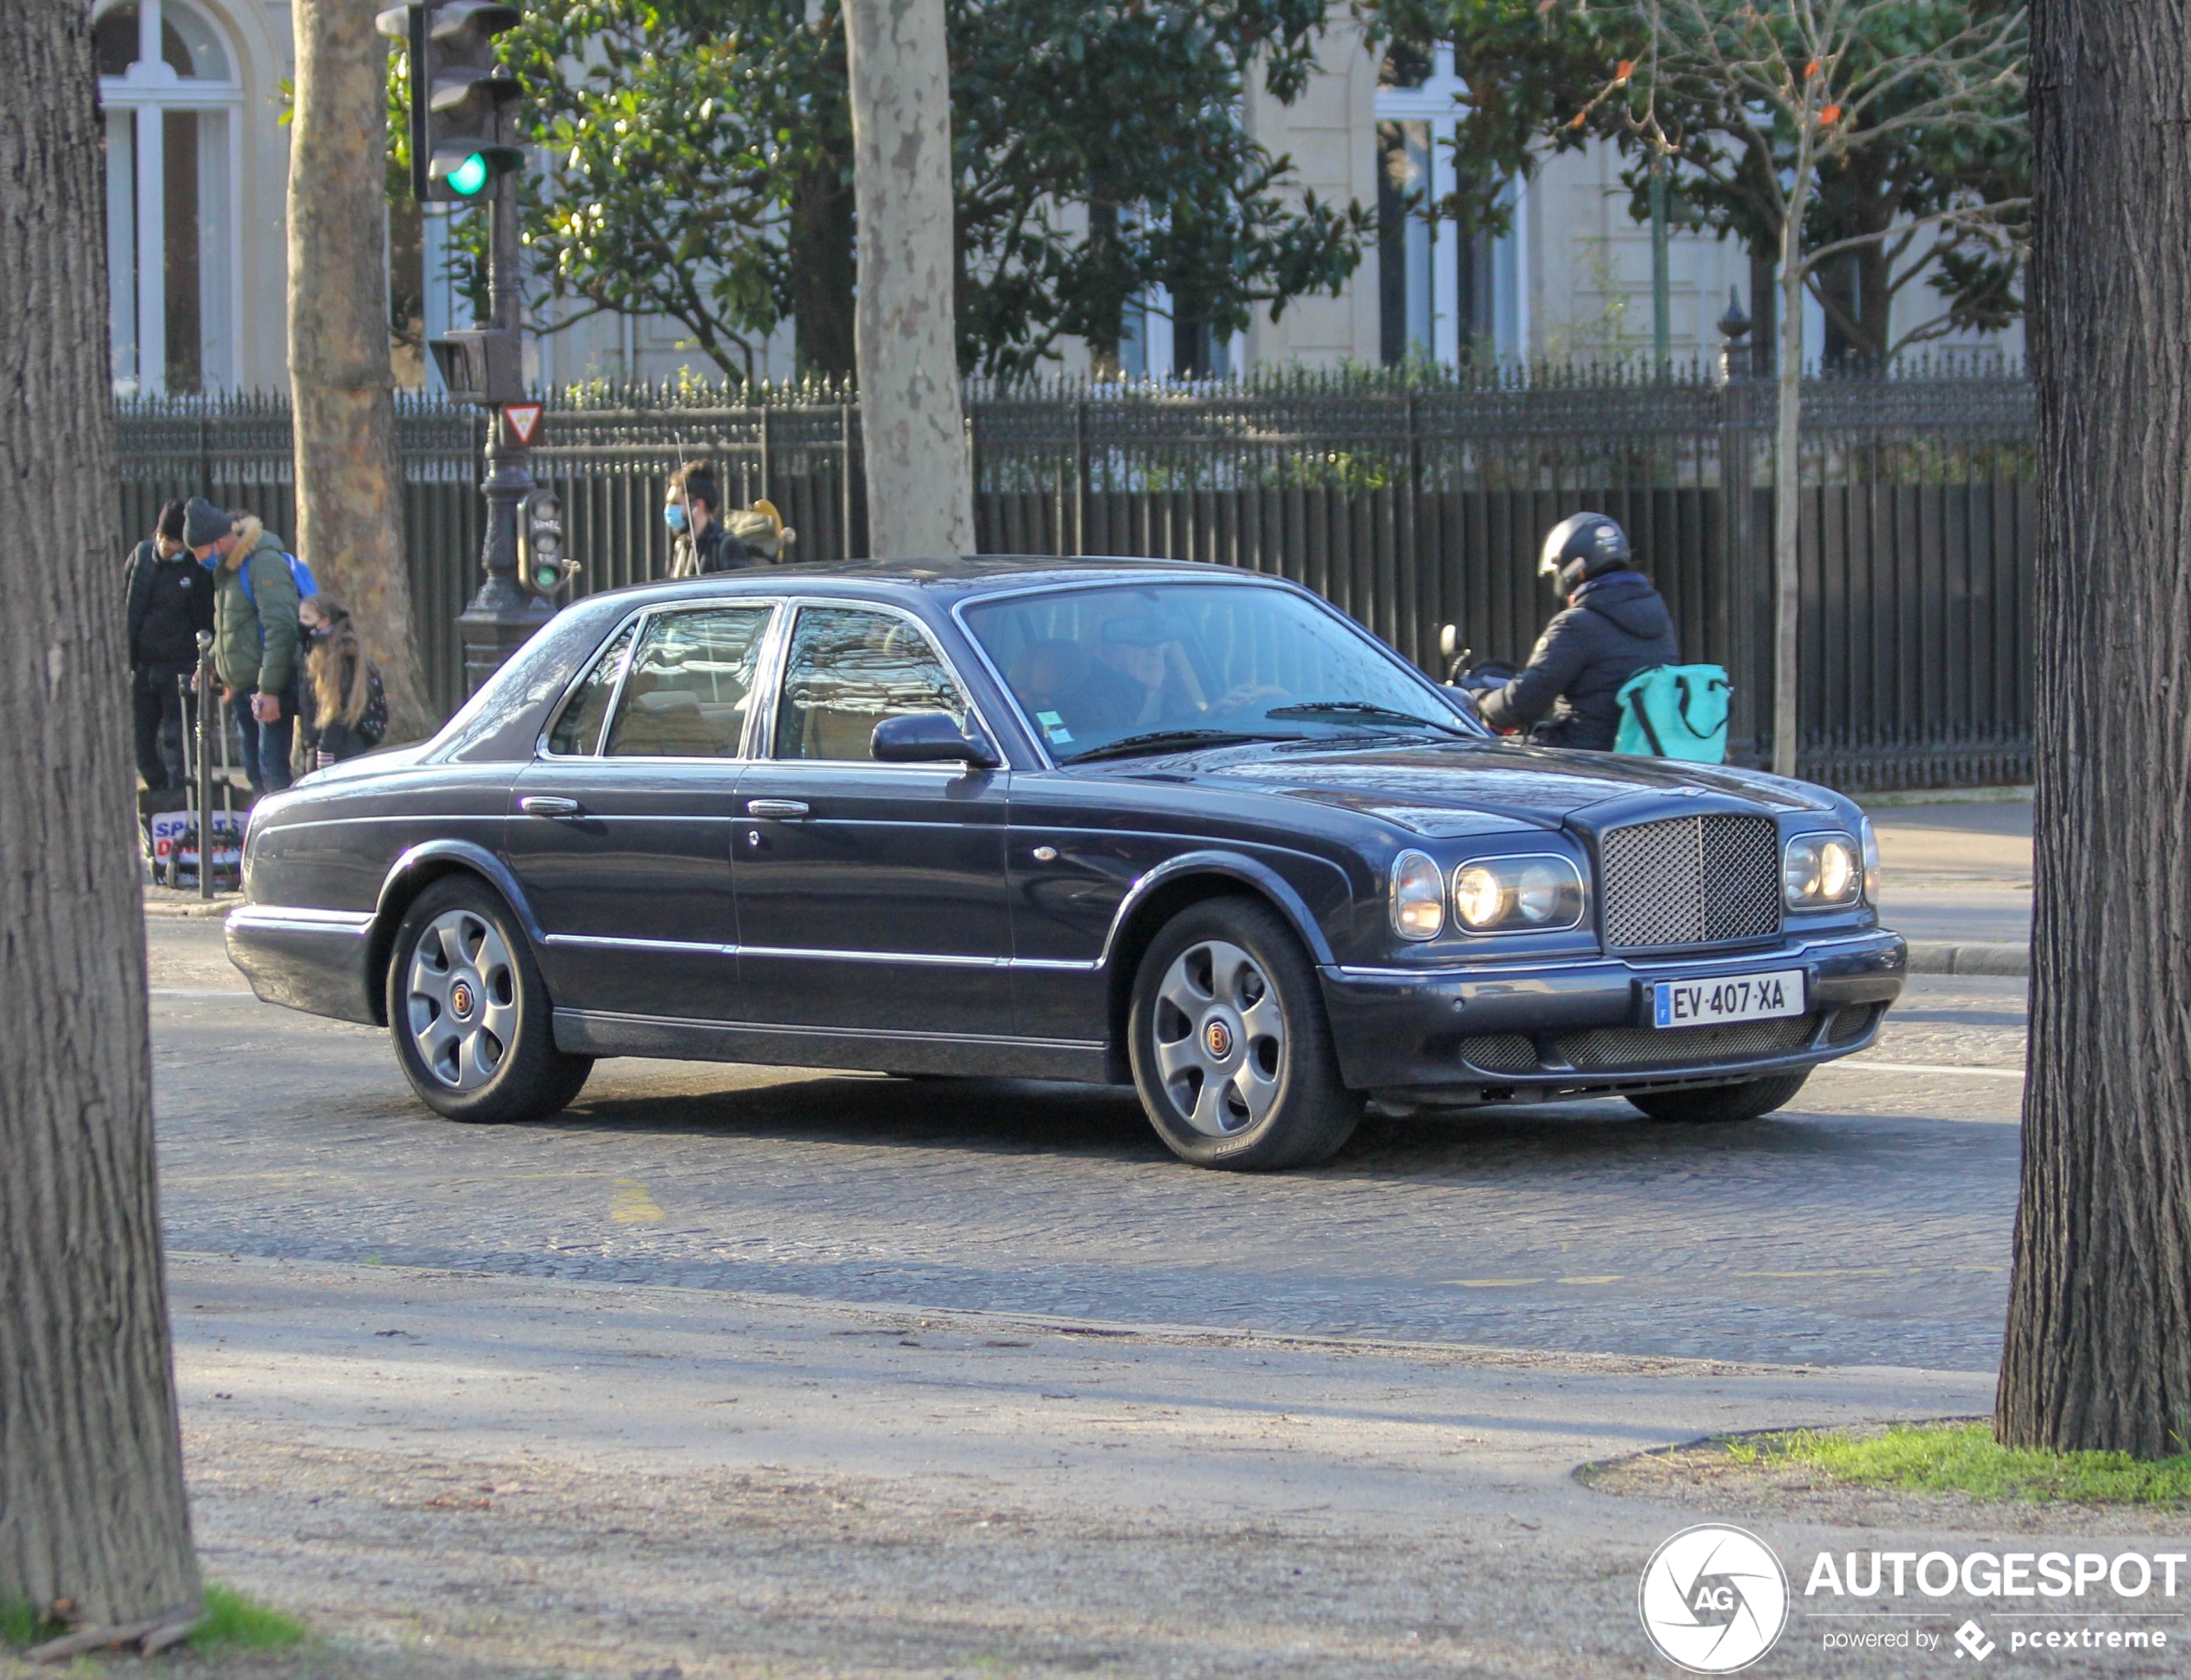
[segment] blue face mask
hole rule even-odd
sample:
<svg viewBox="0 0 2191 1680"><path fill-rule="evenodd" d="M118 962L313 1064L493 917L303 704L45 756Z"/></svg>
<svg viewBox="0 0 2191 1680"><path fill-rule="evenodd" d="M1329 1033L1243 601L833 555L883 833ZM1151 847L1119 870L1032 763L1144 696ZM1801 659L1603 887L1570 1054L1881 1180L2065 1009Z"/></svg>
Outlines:
<svg viewBox="0 0 2191 1680"><path fill-rule="evenodd" d="M663 516L666 525L672 532L681 533L687 530L688 521L686 509L681 504L670 503L665 505Z"/></svg>

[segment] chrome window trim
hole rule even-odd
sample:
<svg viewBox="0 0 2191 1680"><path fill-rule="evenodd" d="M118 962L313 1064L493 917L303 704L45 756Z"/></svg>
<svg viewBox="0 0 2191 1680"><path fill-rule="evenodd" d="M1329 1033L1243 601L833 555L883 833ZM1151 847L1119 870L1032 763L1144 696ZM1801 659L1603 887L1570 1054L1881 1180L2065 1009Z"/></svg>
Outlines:
<svg viewBox="0 0 2191 1680"><path fill-rule="evenodd" d="M954 601L948 613L1020 724L1026 738L1033 743L1044 769L1056 770L1064 767L1050 754L1048 740L1026 714L1014 690L964 616L968 608L1055 592L1083 592L1102 588L1147 586L1122 576L1100 581L1084 580L1048 582L1021 588L983 592ZM1246 588L1272 588L1300 596L1375 644L1396 666L1422 683L1465 726L1482 727L1480 720L1461 712L1433 680L1374 632L1312 591L1286 580L1260 574L1183 571L1149 574L1150 580ZM1497 739L1488 732L1469 739ZM1195 562L1177 562L1183 567Z"/></svg>
<svg viewBox="0 0 2191 1680"><path fill-rule="evenodd" d="M789 598L773 594L729 596L713 600L658 602L638 607L625 616L603 640L553 710L536 743L536 761L566 765L599 762L645 765L744 764L752 759L753 697L760 693L773 638L785 615L782 610ZM608 755L606 750L618 718L633 660L654 617L745 606L768 609L771 617L756 643L755 685L748 698L748 710L738 755L717 757L662 755ZM634 631L612 691L594 752L582 755L552 752L549 744L563 713L574 700L601 655L628 628Z"/></svg>
<svg viewBox="0 0 2191 1680"><path fill-rule="evenodd" d="M808 608L842 609L874 612L899 618L926 639L940 664L964 698L969 715L1002 762L994 770L979 774L1009 772L1016 768L1006 742L989 725L980 706L977 693L931 627L910 611L888 601L819 595L785 598L790 610L781 615L782 627L770 668L769 694L760 739L751 743L751 762L782 765L853 764L871 770L893 771L950 769L932 763L890 764L871 760L782 759L775 755L775 734L782 685L788 671L789 648L799 615ZM961 764L952 774L976 774L971 766Z"/></svg>

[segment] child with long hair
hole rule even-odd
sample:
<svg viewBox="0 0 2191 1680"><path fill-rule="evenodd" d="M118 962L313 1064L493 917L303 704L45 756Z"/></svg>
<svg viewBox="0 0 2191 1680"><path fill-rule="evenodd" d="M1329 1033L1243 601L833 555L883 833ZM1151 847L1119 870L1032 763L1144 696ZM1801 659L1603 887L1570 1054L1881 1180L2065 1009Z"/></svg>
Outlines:
<svg viewBox="0 0 2191 1680"><path fill-rule="evenodd" d="M386 710L380 672L366 656L348 608L338 599L323 591L301 599L298 617L308 645L303 680L299 686L299 751L304 770L321 769L378 747L386 732Z"/></svg>

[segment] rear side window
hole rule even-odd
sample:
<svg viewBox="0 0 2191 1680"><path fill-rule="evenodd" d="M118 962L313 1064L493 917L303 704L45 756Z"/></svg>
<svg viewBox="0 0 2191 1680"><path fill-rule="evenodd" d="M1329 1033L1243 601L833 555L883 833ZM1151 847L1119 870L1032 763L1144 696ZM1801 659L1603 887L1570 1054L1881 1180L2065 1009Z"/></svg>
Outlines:
<svg viewBox="0 0 2191 1680"><path fill-rule="evenodd" d="M549 751L559 755L592 755L596 752L605 719L633 637L633 628L627 625L609 646L566 705L549 737Z"/></svg>
<svg viewBox="0 0 2191 1680"><path fill-rule="evenodd" d="M609 756L729 758L739 755L763 636L774 609L770 605L656 613L649 618L633 658L606 751Z"/></svg>
<svg viewBox="0 0 2191 1680"><path fill-rule="evenodd" d="M944 712L964 727L969 706L921 628L894 614L853 608L807 607L800 611L786 665L775 731L775 755L782 759L871 761L871 739L876 725L884 718L912 713Z"/></svg>

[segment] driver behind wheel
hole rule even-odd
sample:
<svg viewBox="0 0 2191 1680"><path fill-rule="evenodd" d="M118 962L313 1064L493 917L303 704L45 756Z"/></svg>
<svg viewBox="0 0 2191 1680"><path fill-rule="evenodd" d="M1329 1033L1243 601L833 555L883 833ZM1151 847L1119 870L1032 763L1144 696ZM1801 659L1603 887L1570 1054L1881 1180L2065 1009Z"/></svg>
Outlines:
<svg viewBox="0 0 2191 1680"><path fill-rule="evenodd" d="M1478 712L1491 727L1509 734L1529 729L1538 744L1610 751L1614 747L1620 719L1619 690L1637 672L1679 661L1675 633L1666 604L1648 579L1632 567L1629 540L1617 523L1601 514L1585 511L1560 523L1548 533L1541 550L1539 572L1552 578L1566 605L1548 624L1522 672L1510 681L1476 688Z"/></svg>

